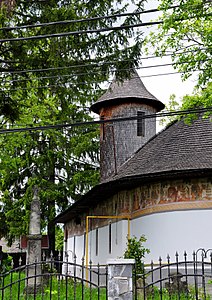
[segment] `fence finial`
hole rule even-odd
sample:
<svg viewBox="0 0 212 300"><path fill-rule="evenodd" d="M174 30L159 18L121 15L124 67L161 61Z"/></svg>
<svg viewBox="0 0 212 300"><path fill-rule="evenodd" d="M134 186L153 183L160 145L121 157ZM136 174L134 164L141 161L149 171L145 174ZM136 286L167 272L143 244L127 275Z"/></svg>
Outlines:
<svg viewBox="0 0 212 300"><path fill-rule="evenodd" d="M20 255L19 262L19 266L21 266L22 262L22 257Z"/></svg>

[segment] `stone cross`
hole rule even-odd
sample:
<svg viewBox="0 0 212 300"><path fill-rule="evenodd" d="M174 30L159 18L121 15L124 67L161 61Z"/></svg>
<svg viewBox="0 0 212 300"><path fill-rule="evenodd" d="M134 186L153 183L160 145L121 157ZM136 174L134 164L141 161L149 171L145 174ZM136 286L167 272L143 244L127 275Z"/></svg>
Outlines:
<svg viewBox="0 0 212 300"><path fill-rule="evenodd" d="M37 291L40 290L41 284L41 270L41 237L42 239L40 224L40 204L39 191L37 185L33 190L34 193L31 205L31 209L29 227L29 233L27 241L27 263L28 265L26 269L26 277L29 278L26 283L27 284L26 289L28 294L36 294Z"/></svg>

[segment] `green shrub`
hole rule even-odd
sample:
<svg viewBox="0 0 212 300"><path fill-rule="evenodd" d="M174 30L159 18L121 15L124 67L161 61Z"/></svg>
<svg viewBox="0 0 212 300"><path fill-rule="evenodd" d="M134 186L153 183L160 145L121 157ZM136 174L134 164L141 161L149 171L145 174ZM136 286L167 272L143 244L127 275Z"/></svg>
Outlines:
<svg viewBox="0 0 212 300"><path fill-rule="evenodd" d="M2 264L0 266L0 273L7 272L11 270L12 268L12 260L13 260L12 256L8 255L4 258L3 257Z"/></svg>
<svg viewBox="0 0 212 300"><path fill-rule="evenodd" d="M138 240L137 237L134 236L134 237L128 239L127 244L127 248L124 253L124 258L128 258L135 259L136 269L136 273L138 274L142 274L144 270L143 258L144 258L146 254L150 253L150 251L149 249L144 247L143 244L144 243L146 242L146 239L144 235L142 235Z"/></svg>

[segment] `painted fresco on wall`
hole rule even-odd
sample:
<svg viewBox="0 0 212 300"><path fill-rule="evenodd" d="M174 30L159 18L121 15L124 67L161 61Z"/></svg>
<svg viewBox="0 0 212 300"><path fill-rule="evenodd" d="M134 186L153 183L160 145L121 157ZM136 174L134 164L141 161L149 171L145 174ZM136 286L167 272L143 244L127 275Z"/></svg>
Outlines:
<svg viewBox="0 0 212 300"><path fill-rule="evenodd" d="M195 179L196 180L185 181L181 180L175 181L168 181L161 183L155 183L147 185L142 186L130 191L122 191L117 195L113 197L113 205L105 207L106 211L113 213L116 204L117 209L116 213L120 214L124 214L152 207L175 203L185 202L208 201L212 201L212 184L210 180L204 179L199 180Z"/></svg>
<svg viewBox="0 0 212 300"><path fill-rule="evenodd" d="M210 203L212 208L212 181L206 178L204 179L195 179L188 181L178 180L168 181L160 183L154 183L141 186L132 190L125 190L120 192L104 202L99 201L98 205L92 208L92 207L86 212L80 216L81 220L80 224L76 224L74 219L67 224L69 235L82 235L85 231L85 223L86 215L102 216L129 215L136 213L141 213L149 209L150 214L152 209L159 208L158 211L166 211L168 206L183 203L193 203L193 208L195 208L195 203ZM97 219L92 220L89 225L89 229L94 229L103 226L108 225L109 222L116 222L118 219ZM175 206L176 210L177 206Z"/></svg>
<svg viewBox="0 0 212 300"><path fill-rule="evenodd" d="M180 179L179 181L167 182L149 185L144 186L140 187L135 190L136 198L135 204L133 206L133 211L150 207L157 205L162 205L166 204L183 202L204 201L212 201L212 185L211 181L207 180L203 180L199 181L198 180L194 180L190 182L184 182ZM139 194L140 196L139 207L137 204L137 200Z"/></svg>

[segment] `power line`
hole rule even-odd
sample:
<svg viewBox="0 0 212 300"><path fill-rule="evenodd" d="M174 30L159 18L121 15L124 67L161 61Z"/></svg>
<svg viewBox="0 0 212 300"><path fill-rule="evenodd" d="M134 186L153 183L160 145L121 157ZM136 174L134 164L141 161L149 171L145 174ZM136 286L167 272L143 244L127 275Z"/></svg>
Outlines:
<svg viewBox="0 0 212 300"><path fill-rule="evenodd" d="M44 89L55 88L53 87L59 88L70 89L70 85L75 85L73 86L82 85L87 85L88 83L88 82L66 82L67 86L62 86L58 84L49 85L39 86L34 86L23 88L5 89L0 90L0 92L7 92L24 90L39 89ZM169 72L167 73L160 73L148 75L135 76L134 78L145 78L161 76L174 75L178 74L182 74L185 72ZM105 80L101 82L97 81L92 81L88 84L99 84L104 82L105 83L112 83L112 80ZM200 70L194 70L191 72L197 72Z"/></svg>
<svg viewBox="0 0 212 300"><path fill-rule="evenodd" d="M26 25L18 26L9 26L0 28L0 32L2 30L9 31L23 29L35 28L39 27L39 28L43 27L59 25L66 25L76 23L86 22L102 20L103 19L108 19L120 17L134 16L137 15L146 14L150 13L163 11L163 9L157 8L152 8L154 9L144 10L135 10L137 11L123 13L115 14L100 16L96 17L88 18L73 20L67 20L51 22L42 23ZM169 11L169 9L173 9L181 7L181 5L174 5L167 8ZM197 5L193 4L195 5L191 5L188 7L198 7L198 3ZM210 1L205 1L204 5L210 3Z"/></svg>
<svg viewBox="0 0 212 300"><path fill-rule="evenodd" d="M14 30L25 29L50 26L61 25L66 25L76 23L86 22L102 20L103 19L109 19L113 18L122 17L133 16L143 14L157 12L161 11L161 10L157 8L154 8L152 9L140 11L129 12L104 16L103 16L88 18L73 20L66 20L60 21L50 22L35 24L18 26L8 27L4 27L0 28L0 32L2 30ZM170 9L179 7L179 5L174 6L170 7Z"/></svg>
<svg viewBox="0 0 212 300"><path fill-rule="evenodd" d="M133 116L131 117L118 118L102 120L95 121L79 122L66 124L48 125L42 126L26 127L18 128L4 129L0 129L0 134L15 133L17 132L36 131L40 130L41 131L52 129L59 129L77 127L87 125L85 126L98 124L113 123L127 121L133 120L137 120L139 116ZM186 115L196 113L203 113L207 112L212 111L212 105L211 107L205 108L200 108L184 110L180 110L173 112L165 112L146 115L139 117L139 120L142 119L161 118L159 117L171 116Z"/></svg>
<svg viewBox="0 0 212 300"><path fill-rule="evenodd" d="M59 70L63 70L73 68L78 68L85 67L90 66L88 67L97 66L103 66L108 64L110 65L115 63L116 64L120 63L121 62L131 62L134 60L132 59L125 59L127 60L117 61L119 60L107 61L100 61L98 60L97 62L91 61L87 61L87 63L83 64L78 64L61 67L54 67L42 69L33 69L15 70L2 70L0 69L2 73L20 74L24 73L37 72L43 72ZM158 56L149 56L141 58L142 60L147 59L155 58ZM169 55L164 55L167 56L171 56L171 54L167 54Z"/></svg>
<svg viewBox="0 0 212 300"><path fill-rule="evenodd" d="M140 23L129 25L113 26L105 28L96 29L82 30L67 32L58 33L54 33L42 35L32 36L26 37L12 38L0 39L0 43L11 42L24 41L42 39L49 38L64 37L68 36L73 35L73 36L81 34L89 34L106 32L111 31L119 30L123 30L133 28L142 27L146 26L162 24L164 22L162 21L153 21L155 22L150 22Z"/></svg>
<svg viewBox="0 0 212 300"><path fill-rule="evenodd" d="M103 74L109 72L107 71L89 71L89 74L88 72L84 73L63 74L54 75L50 76L37 77L31 78L18 79L4 80L4 83L23 82L27 81L31 81L47 79L53 79L58 78L58 79L67 77L76 76L81 76L99 74ZM170 63L154 65L137 67L137 69L142 70L140 69L145 69L161 67L172 66L176 64L182 64L198 62L193 60L194 61L188 61L177 63ZM120 71L129 71L135 69L133 68L127 68L123 69L117 69ZM112 72L117 71L114 69L109 70Z"/></svg>
<svg viewBox="0 0 212 300"><path fill-rule="evenodd" d="M98 60L95 62L91 60L90 61L86 61L86 63L83 63L72 65L60 67L43 68L37 69L33 69L15 70L7 70L0 68L1 73L19 74L35 72L35 73L40 72L46 72L51 71L64 70L74 68L88 67L109 65L113 64L117 64L121 62L130 62L135 61L132 59L126 59L121 61L115 60L106 61L102 60L103 61ZM209 48L200 48L196 49L183 51L183 53L188 53L192 53L198 51L206 50ZM152 59L157 58L162 58L159 56L153 55L151 56L141 57L140 60ZM172 56L174 52L170 52L163 55L163 57ZM179 55L182 54L182 52L178 52L174 54L177 55L175 54ZM10 63L9 60L8 63Z"/></svg>
<svg viewBox="0 0 212 300"><path fill-rule="evenodd" d="M0 39L0 43L11 42L24 41L42 39L49 38L64 37L68 36L73 35L73 36L81 34L89 34L106 32L111 31L120 30L124 30L128 29L133 28L156 25L163 24L163 21L154 21L150 22L140 23L128 25L114 26L104 28L96 29L83 30L73 31L68 32L54 33L42 35L24 37L14 38L10 38ZM177 19L175 21L182 21L185 19ZM211 14L206 15L210 17Z"/></svg>

